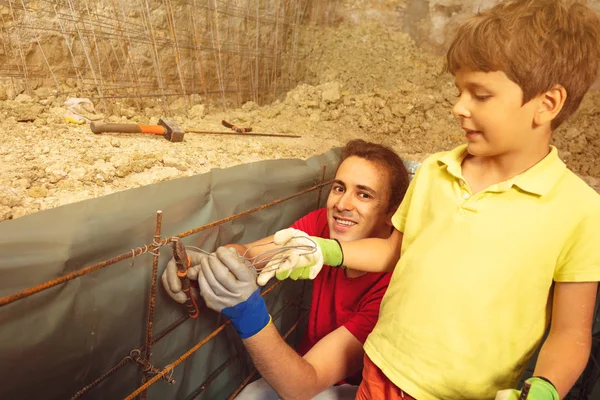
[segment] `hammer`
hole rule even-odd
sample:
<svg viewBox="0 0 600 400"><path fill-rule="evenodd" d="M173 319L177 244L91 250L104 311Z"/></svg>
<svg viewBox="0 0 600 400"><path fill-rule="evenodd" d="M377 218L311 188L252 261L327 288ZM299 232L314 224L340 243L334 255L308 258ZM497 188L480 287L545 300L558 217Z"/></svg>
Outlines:
<svg viewBox="0 0 600 400"><path fill-rule="evenodd" d="M160 119L157 125L118 124L114 123L103 123L91 122L90 126L91 130L94 134L98 134L111 132L124 133L138 133L160 135L171 142L182 142L184 137L184 131L180 128L178 124L171 120L165 119Z"/></svg>

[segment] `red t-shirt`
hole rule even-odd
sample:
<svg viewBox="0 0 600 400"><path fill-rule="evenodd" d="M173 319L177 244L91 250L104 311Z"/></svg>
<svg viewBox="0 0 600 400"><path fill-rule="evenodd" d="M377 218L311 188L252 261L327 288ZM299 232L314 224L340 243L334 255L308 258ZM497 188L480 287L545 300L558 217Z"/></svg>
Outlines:
<svg viewBox="0 0 600 400"><path fill-rule="evenodd" d="M311 304L307 328L302 340L299 345L298 352L302 355L306 354L315 344L325 336L342 325L363 344L377 322L381 302L391 278L391 273L370 273L354 278L348 278L343 269L325 265L314 280ZM323 208L308 214L294 223L291 227L303 231L310 235L329 239L329 229L327 221L327 210ZM345 382L358 385L361 380L360 372L344 380Z"/></svg>

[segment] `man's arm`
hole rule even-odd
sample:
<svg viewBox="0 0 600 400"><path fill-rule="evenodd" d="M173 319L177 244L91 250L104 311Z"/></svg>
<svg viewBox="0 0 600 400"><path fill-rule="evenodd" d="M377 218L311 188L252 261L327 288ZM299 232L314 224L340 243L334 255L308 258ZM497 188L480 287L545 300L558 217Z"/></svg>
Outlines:
<svg viewBox="0 0 600 400"><path fill-rule="evenodd" d="M364 353L362 343L343 326L338 328L323 338L303 357L296 353L283 339L272 323L257 334L243 341L257 369L265 380L278 394L283 400L294 399L310 399L322 391L356 372L361 368Z"/></svg>
<svg viewBox="0 0 600 400"><path fill-rule="evenodd" d="M550 332L541 349L533 375L544 377L554 384L561 398L567 394L579 377L588 362L591 347L593 319L597 288L597 282L566 283L562 282L556 282L554 291L553 308Z"/></svg>

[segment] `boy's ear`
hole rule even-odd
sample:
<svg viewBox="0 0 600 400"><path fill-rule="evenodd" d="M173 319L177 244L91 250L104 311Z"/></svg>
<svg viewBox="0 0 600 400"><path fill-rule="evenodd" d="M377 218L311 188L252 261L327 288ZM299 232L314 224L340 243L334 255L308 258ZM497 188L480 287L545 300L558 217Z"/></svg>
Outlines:
<svg viewBox="0 0 600 400"><path fill-rule="evenodd" d="M540 96L541 101L537 111L534 117L535 124L539 126L541 125L550 124L555 117L559 114L563 107L567 96L567 90L561 85L555 85L555 86Z"/></svg>

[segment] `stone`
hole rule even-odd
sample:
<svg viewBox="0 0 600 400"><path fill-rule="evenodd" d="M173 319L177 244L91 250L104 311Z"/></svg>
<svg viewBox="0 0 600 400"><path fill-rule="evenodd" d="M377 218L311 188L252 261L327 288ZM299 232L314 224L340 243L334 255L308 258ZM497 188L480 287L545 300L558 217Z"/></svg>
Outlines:
<svg viewBox="0 0 600 400"><path fill-rule="evenodd" d="M85 167L77 167L72 169L71 169L68 174L71 179L79 181L83 179L86 175L87 171Z"/></svg>
<svg viewBox="0 0 600 400"><path fill-rule="evenodd" d="M170 155L163 155L162 162L163 160L163 165L166 167L173 167L181 171L186 171L189 167L187 163Z"/></svg>
<svg viewBox="0 0 600 400"><path fill-rule="evenodd" d="M180 171L173 167L163 167L153 166L150 170L142 172L131 174L126 177L126 180L139 186L144 186L163 181L175 178L180 176Z"/></svg>
<svg viewBox="0 0 600 400"><path fill-rule="evenodd" d="M31 188L27 191L28 196L29 196L33 198L43 198L47 196L48 192L48 190L44 187L40 186L36 186Z"/></svg>
<svg viewBox="0 0 600 400"><path fill-rule="evenodd" d="M46 168L45 169L49 182L54 183L56 183L61 180L67 177L67 173L64 169L64 164L60 163L56 163Z"/></svg>
<svg viewBox="0 0 600 400"><path fill-rule="evenodd" d="M17 95L14 101L22 103L30 102L33 100L31 96L22 93L18 95Z"/></svg>
<svg viewBox="0 0 600 400"><path fill-rule="evenodd" d="M11 207L21 205L22 201L21 197L18 194L15 190L9 187L5 186L0 186L0 205Z"/></svg>
<svg viewBox="0 0 600 400"><path fill-rule="evenodd" d="M188 112L188 118L193 119L202 119L205 115L205 106L200 104L197 104L190 108Z"/></svg>
<svg viewBox="0 0 600 400"><path fill-rule="evenodd" d="M35 95L41 98L47 98L52 95L54 94L54 90L51 89L47 87L41 87L39 88L38 88L34 91Z"/></svg>
<svg viewBox="0 0 600 400"><path fill-rule="evenodd" d="M14 182L14 186L18 188L25 189L29 188L31 184L29 180L26 178L20 178L22 179L18 179Z"/></svg>
<svg viewBox="0 0 600 400"><path fill-rule="evenodd" d="M250 112L256 110L260 108L256 103L252 101L248 101L242 105L242 110L246 112Z"/></svg>

